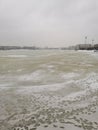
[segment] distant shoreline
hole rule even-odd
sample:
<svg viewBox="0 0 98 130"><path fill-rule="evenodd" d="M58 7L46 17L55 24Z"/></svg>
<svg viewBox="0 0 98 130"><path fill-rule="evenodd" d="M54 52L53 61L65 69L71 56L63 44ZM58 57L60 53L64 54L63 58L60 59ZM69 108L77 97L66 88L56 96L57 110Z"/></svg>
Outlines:
<svg viewBox="0 0 98 130"><path fill-rule="evenodd" d="M98 44L93 45L91 44L78 44L78 45L66 47L43 47L29 46L0 46L0 50L98 50Z"/></svg>
<svg viewBox="0 0 98 130"><path fill-rule="evenodd" d="M26 50L24 49L29 50L35 50L39 49L39 48L32 46L22 46L24 47L18 46L0 46L0 50L22 50L22 49Z"/></svg>
<svg viewBox="0 0 98 130"><path fill-rule="evenodd" d="M22 46L0 46L0 50L56 50L63 49L61 50L65 49L64 50L68 48L54 48L44 47L44 48L32 46L26 46L20 47Z"/></svg>

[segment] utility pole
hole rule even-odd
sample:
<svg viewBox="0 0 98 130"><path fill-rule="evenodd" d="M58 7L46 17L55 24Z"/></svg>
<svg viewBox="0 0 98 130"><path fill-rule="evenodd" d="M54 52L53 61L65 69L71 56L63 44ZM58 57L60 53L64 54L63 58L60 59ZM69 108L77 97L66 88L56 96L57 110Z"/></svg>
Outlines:
<svg viewBox="0 0 98 130"><path fill-rule="evenodd" d="M85 36L85 44L87 44L87 36Z"/></svg>
<svg viewBox="0 0 98 130"><path fill-rule="evenodd" d="M92 44L94 44L94 39L92 39Z"/></svg>

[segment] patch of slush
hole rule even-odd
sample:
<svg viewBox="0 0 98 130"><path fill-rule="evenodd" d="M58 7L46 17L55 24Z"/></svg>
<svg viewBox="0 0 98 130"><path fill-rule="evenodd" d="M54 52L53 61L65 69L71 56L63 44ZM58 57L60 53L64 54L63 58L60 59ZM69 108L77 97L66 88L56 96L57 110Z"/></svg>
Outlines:
<svg viewBox="0 0 98 130"><path fill-rule="evenodd" d="M51 64L43 64L41 65L40 66L40 67L45 68L53 69L55 66Z"/></svg>
<svg viewBox="0 0 98 130"><path fill-rule="evenodd" d="M73 77L76 75L73 73L69 73L69 75L68 73L69 77L66 75L66 79L69 79L70 78L71 79L67 81L62 83L51 84L51 83L47 85L30 86L23 87L21 86L17 91L24 94L28 93L37 92L49 92L53 91L53 92L62 90L62 92L64 88L67 92L68 88L70 90L72 88L78 88L76 87L80 88L80 91L76 91L76 92L74 91L67 95L65 95L66 100L75 100L80 98L78 97L84 97L88 95L89 97L91 91L92 92L96 92L94 91L98 90L98 81L97 83L98 75L95 73L91 73L87 75L88 76L82 79L77 80L73 80ZM30 79L34 76L30 77L28 78ZM77 76L79 75L77 74L76 74Z"/></svg>
<svg viewBox="0 0 98 130"><path fill-rule="evenodd" d="M47 66L48 65L44 66L46 68L43 70L39 70L32 72L34 73L29 74L25 74L21 76L18 77L18 80L21 81L35 81L36 82L41 81L39 82L44 83L44 81L47 81L47 83L49 79L50 81L50 85L51 83L51 81L55 81L56 83L57 77L59 81L63 81L66 82L64 80L69 80L67 82L71 82L71 80L76 78L80 76L80 74L78 73L63 73L55 74L54 66L51 65ZM54 75L51 74L54 73ZM20 69L19 71L21 71ZM53 75L53 79L52 77Z"/></svg>
<svg viewBox="0 0 98 130"><path fill-rule="evenodd" d="M81 75L79 73L75 73L73 72L71 73L67 73L61 74L62 78L66 79L69 80L67 79L72 79L77 77Z"/></svg>
<svg viewBox="0 0 98 130"><path fill-rule="evenodd" d="M8 89L12 84L13 83L2 83L4 84L0 84L0 90Z"/></svg>
<svg viewBox="0 0 98 130"><path fill-rule="evenodd" d="M28 56L26 55L4 55L0 56L1 57L5 57L18 58L24 58Z"/></svg>
<svg viewBox="0 0 98 130"><path fill-rule="evenodd" d="M23 71L23 69L17 69L17 72L19 72Z"/></svg>
<svg viewBox="0 0 98 130"><path fill-rule="evenodd" d="M82 90L80 91L69 94L67 97L63 97L67 100L71 100L75 101L76 100L80 100L80 98L85 97L91 95L91 93L93 93L97 91L98 91L98 74L94 73L91 73L87 75L88 76L82 79L72 81L77 85L75 86L77 86Z"/></svg>
<svg viewBox="0 0 98 130"><path fill-rule="evenodd" d="M97 74L93 72L89 74L88 73L87 77L84 78L76 81L76 84L80 87L84 89L88 88L94 90L98 89L98 74Z"/></svg>
<svg viewBox="0 0 98 130"><path fill-rule="evenodd" d="M36 71L30 74L26 74L18 77L18 80L21 81L28 81L32 80L35 81L39 81L43 78L44 72L45 71L39 70Z"/></svg>
<svg viewBox="0 0 98 130"><path fill-rule="evenodd" d="M66 84L62 83L58 83L60 84L54 84L46 85L32 86L27 86L29 87L25 86L27 87L22 87L22 86L18 89L20 90L16 90L19 92L24 94L28 93L27 94L29 93L36 92L51 91L56 91L61 89L65 87L63 86Z"/></svg>

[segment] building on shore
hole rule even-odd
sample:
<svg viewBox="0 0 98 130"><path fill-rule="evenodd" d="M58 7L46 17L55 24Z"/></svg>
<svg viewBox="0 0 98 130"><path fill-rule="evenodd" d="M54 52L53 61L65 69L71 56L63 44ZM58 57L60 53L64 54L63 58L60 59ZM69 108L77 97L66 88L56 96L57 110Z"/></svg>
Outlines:
<svg viewBox="0 0 98 130"><path fill-rule="evenodd" d="M94 50L94 45L92 44L79 44L75 46L75 50Z"/></svg>
<svg viewBox="0 0 98 130"><path fill-rule="evenodd" d="M98 50L98 44L95 44L94 47L95 50Z"/></svg>

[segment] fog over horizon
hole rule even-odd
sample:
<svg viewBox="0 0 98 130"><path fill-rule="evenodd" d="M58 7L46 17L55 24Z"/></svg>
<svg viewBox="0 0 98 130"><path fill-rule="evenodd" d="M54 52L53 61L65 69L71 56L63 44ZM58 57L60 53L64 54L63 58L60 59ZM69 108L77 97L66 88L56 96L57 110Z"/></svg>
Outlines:
<svg viewBox="0 0 98 130"><path fill-rule="evenodd" d="M77 44L81 44L84 43L84 39L86 35L88 38L88 43L92 43L92 39L94 39L94 43L98 43L98 1L96 0L0 0L0 45L6 45L33 46L31 45L38 46L42 46L40 47L47 46L52 47L69 46Z"/></svg>

